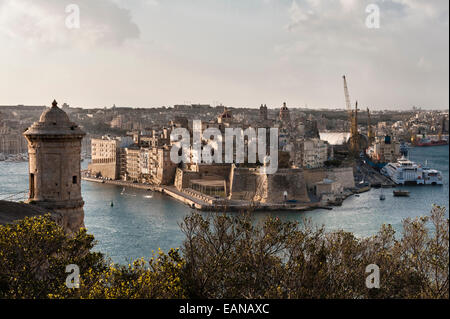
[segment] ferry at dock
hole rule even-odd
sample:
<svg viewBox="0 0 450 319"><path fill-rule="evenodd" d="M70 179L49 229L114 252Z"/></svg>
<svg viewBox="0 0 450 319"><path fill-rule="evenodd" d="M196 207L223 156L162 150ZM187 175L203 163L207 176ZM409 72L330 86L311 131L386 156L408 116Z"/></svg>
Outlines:
<svg viewBox="0 0 450 319"><path fill-rule="evenodd" d="M400 185L410 184L423 185L443 185L442 174L440 171L426 167L422 167L422 165L416 163L409 160L402 156L397 162L393 163L389 163L381 169L381 173L390 178L395 184Z"/></svg>

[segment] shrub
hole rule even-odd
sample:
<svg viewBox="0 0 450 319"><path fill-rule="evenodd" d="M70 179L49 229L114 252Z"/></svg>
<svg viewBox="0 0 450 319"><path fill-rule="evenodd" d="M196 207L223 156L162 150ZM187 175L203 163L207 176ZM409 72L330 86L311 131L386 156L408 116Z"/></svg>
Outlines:
<svg viewBox="0 0 450 319"><path fill-rule="evenodd" d="M186 238L181 250L172 249L166 254L159 250L149 261L139 259L128 265L110 264L101 253L91 251L95 243L93 236L87 234L85 229L70 237L47 216L28 218L13 225L0 226L0 298L352 298L448 298L449 282L449 230L444 208L433 206L430 217L404 220L401 239L397 239L391 225L384 225L376 235L366 238L357 238L351 233L342 231L328 232L306 220L301 226L296 222L283 222L277 218L266 218L261 224L253 224L250 214L229 215L193 213L185 218L181 226ZM65 285L66 276L65 266L73 263L80 267L80 289L68 289ZM366 266L376 264L380 270L380 289L367 289L366 284Z"/></svg>

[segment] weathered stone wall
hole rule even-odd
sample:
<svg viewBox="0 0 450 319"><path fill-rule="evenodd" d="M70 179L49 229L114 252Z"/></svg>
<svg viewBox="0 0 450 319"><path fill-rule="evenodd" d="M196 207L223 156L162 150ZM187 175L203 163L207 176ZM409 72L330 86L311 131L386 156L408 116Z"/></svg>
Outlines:
<svg viewBox="0 0 450 319"><path fill-rule="evenodd" d="M171 185L174 181L176 171L177 167L175 166L171 166L173 167L162 168L158 168L157 171L157 178L161 185Z"/></svg>
<svg viewBox="0 0 450 319"><path fill-rule="evenodd" d="M233 200L250 200L254 198L257 187L258 170L251 168L238 168L233 166L230 173L230 187L229 198Z"/></svg>
<svg viewBox="0 0 450 319"><path fill-rule="evenodd" d="M324 180L325 179L329 179L340 183L345 188L351 188L355 187L353 171L353 167L342 167L344 168L321 169L312 169L304 170L304 174L306 182L308 189L313 190L315 184Z"/></svg>
<svg viewBox="0 0 450 319"><path fill-rule="evenodd" d="M210 175L214 175L219 176L227 180L229 179L231 169L231 165L227 164L208 164L204 165L198 165L196 166L197 170L201 175L201 176Z"/></svg>
<svg viewBox="0 0 450 319"><path fill-rule="evenodd" d="M304 177L302 169L278 169L277 173L273 174L258 174L256 194L253 200L265 203L281 203L285 201L284 194L287 191L287 200L294 200L300 202L309 202L310 199L307 193L306 183Z"/></svg>
<svg viewBox="0 0 450 319"><path fill-rule="evenodd" d="M193 179L199 179L201 175L197 172L189 171L185 171L177 167L175 175L175 180L174 184L176 188L180 191L184 188L188 188L190 184L190 180Z"/></svg>
<svg viewBox="0 0 450 319"><path fill-rule="evenodd" d="M294 200L302 202L310 202L307 192L305 180L302 169L278 169L277 173L273 174L260 174L259 169L239 168L233 167L230 176L230 194L229 198L233 200L251 200L264 203L279 203L284 202L284 192L287 191L287 200Z"/></svg>
<svg viewBox="0 0 450 319"><path fill-rule="evenodd" d="M92 172L90 173L93 175L101 174L102 177L110 178L114 180L119 179L119 170L117 165L113 162L114 163L92 163L88 164L88 170Z"/></svg>
<svg viewBox="0 0 450 319"><path fill-rule="evenodd" d="M328 178L335 181L340 183L344 188L351 188L355 187L354 176L352 167L346 167L342 168L335 168L329 171L328 174Z"/></svg>
<svg viewBox="0 0 450 319"><path fill-rule="evenodd" d="M304 170L304 174L305 180L307 187L310 191L313 191L314 189L315 184L322 181L326 178L327 178L327 171L324 169L306 169L308 170Z"/></svg>

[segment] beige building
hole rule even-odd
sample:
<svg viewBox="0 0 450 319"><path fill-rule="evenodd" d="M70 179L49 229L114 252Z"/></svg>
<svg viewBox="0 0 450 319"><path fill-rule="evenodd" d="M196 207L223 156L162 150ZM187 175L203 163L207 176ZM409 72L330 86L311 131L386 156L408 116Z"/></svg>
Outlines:
<svg viewBox="0 0 450 319"><path fill-rule="evenodd" d="M401 155L400 150L400 143L388 136L382 138L377 138L373 146L369 151L369 155L373 160L385 163L395 162Z"/></svg>
<svg viewBox="0 0 450 319"><path fill-rule="evenodd" d="M81 193L80 161L81 153L81 141L85 134L76 124L70 121L66 113L57 107L57 102L53 101L51 108L42 113L41 118L23 133L28 142L29 164L29 196L28 203L62 214L62 226L70 232L75 232L84 226L84 213L83 209L84 203Z"/></svg>
<svg viewBox="0 0 450 319"><path fill-rule="evenodd" d="M101 176L107 178L116 179L120 179L121 153L121 149L132 144L133 141L131 137L116 137L104 136L101 138L95 138L91 139L91 162L88 167L88 169L91 173L93 175Z"/></svg>
<svg viewBox="0 0 450 319"><path fill-rule="evenodd" d="M173 183L176 169L177 165L172 162L170 158L170 147L166 147L150 148L141 148L140 155L140 162L139 164L143 179L147 181L152 183L165 185Z"/></svg>
<svg viewBox="0 0 450 319"><path fill-rule="evenodd" d="M18 130L14 130L6 126L2 126L0 129L0 153L7 154L18 154L27 152L27 141Z"/></svg>
<svg viewBox="0 0 450 319"><path fill-rule="evenodd" d="M303 161L302 166L309 169L323 167L325 162L328 158L328 152L327 143L317 138L309 139L304 140L303 145L303 153L302 151Z"/></svg>
<svg viewBox="0 0 450 319"><path fill-rule="evenodd" d="M124 177L125 180L135 181L139 181L141 177L140 160L140 148L136 146L134 146L126 148L126 174Z"/></svg>

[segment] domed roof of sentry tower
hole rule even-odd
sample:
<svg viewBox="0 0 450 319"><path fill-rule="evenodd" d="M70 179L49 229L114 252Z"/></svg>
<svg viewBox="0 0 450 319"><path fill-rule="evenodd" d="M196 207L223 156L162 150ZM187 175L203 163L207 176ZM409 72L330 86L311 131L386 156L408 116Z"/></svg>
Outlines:
<svg viewBox="0 0 450 319"><path fill-rule="evenodd" d="M67 114L61 109L57 105L56 99L52 103L52 107L42 113L38 122L33 123L33 125L24 132L25 136L41 135L62 136L75 135L84 136L85 134L78 126L75 122L71 122Z"/></svg>
<svg viewBox="0 0 450 319"><path fill-rule="evenodd" d="M41 114L39 122L43 123L47 123L59 125L64 124L70 122L68 115L62 110L57 106L57 103L55 99L52 103L52 107Z"/></svg>

